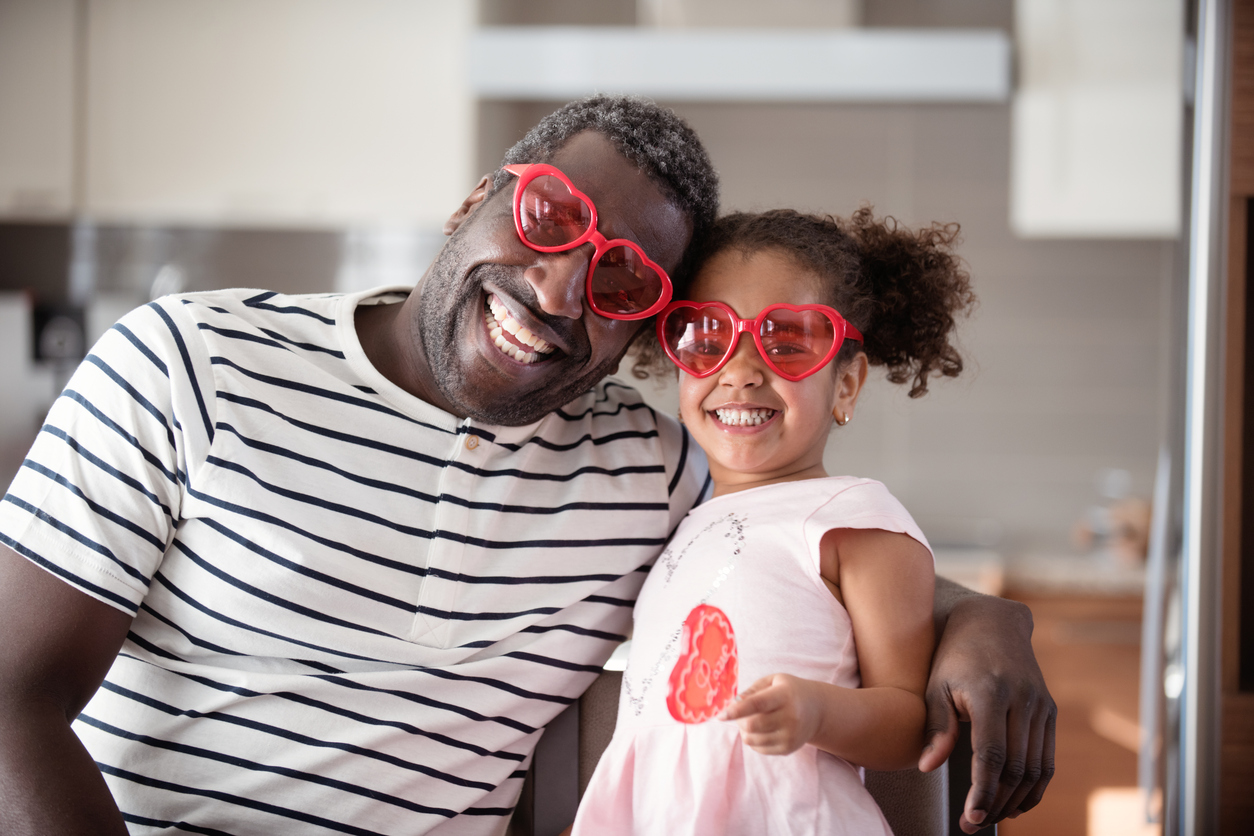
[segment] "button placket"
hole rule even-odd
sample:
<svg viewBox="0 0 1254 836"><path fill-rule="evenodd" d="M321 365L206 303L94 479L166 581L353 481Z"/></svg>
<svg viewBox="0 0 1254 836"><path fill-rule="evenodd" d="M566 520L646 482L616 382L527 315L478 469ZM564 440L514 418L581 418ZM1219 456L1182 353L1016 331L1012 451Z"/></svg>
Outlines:
<svg viewBox="0 0 1254 836"><path fill-rule="evenodd" d="M471 433L457 436L450 446L447 462L441 473L437 493L439 497L434 515L433 536L429 549L428 570L438 570L440 577L434 571L425 578L420 590L417 604L419 608L409 640L428 646L445 647L449 645L452 624L448 618L431 612L448 613L456 610L460 587L452 577L460 574L467 546L456 537L441 536L441 532L456 534L465 532L468 524L468 511L461 503L445 501L444 496L469 498L475 477L452 465L457 462L479 463L485 449L481 437Z"/></svg>

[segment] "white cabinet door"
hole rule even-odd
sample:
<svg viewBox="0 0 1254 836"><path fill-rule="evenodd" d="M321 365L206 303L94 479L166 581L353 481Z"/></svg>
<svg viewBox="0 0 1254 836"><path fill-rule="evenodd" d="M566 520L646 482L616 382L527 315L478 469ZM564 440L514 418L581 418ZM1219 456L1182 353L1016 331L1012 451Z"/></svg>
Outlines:
<svg viewBox="0 0 1254 836"><path fill-rule="evenodd" d="M399 224L437 227L472 188L472 104L463 84L464 46L473 22L474 4L437 0L113 0L90 0L84 211L97 221L322 226Z"/></svg>
<svg viewBox="0 0 1254 836"><path fill-rule="evenodd" d="M68 217L73 205L74 105L74 0L0 0L0 219L15 220L58 219Z"/></svg>

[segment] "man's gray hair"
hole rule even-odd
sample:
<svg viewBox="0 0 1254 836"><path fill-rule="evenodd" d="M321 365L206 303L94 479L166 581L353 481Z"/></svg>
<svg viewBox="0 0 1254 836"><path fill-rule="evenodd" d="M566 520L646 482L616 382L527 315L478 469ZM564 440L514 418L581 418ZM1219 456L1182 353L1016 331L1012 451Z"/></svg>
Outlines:
<svg viewBox="0 0 1254 836"><path fill-rule="evenodd" d="M549 162L570 138L586 130L595 130L609 139L625 157L641 168L693 220L693 242L700 241L717 216L719 197L718 177L695 131L672 111L642 97L594 95L565 105L543 119L506 153L502 165ZM493 193L513 178L498 169L493 185ZM681 269L677 282L686 279L687 269Z"/></svg>

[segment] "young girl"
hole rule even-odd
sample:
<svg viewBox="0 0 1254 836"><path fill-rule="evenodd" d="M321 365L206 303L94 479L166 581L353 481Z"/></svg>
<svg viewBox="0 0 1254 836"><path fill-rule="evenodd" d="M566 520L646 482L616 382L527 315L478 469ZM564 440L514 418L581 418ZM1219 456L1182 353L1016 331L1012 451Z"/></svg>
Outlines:
<svg viewBox="0 0 1254 836"><path fill-rule="evenodd" d="M687 516L652 569L635 608L635 634L620 697L617 729L582 799L573 834L890 834L882 814L862 784L859 766L885 770L913 767L920 756L925 721L924 692L933 646L933 559L923 533L880 482L825 474L822 455L830 431L851 421L870 364L886 366L890 382L912 382L910 396L922 395L932 374L956 376L963 362L951 343L955 316L974 304L967 275L949 249L958 230L937 225L914 234L863 209L846 222L783 210L721 218L704 248L688 302L674 302L659 316L658 336L678 368L681 419L708 456L715 494ZM713 699L726 680L740 695L708 723L692 700ZM736 655L718 641L734 636Z"/></svg>

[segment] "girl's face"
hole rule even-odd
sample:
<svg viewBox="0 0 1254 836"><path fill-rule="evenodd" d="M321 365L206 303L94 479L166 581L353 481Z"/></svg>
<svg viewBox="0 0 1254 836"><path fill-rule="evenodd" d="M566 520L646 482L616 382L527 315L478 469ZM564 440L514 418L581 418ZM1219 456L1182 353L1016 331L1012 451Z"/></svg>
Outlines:
<svg viewBox="0 0 1254 836"><path fill-rule="evenodd" d="M708 456L716 495L768 484L826 476L821 460L833 419L851 415L868 368L863 353L838 371L834 362L796 383L777 376L764 362L750 334L743 334L726 365L710 377L696 378L679 371L680 411L685 424ZM741 318L755 318L762 309L774 303L806 304L825 303L818 293L821 278L780 251L764 250L749 255L734 249L716 255L701 268L688 294L694 301L721 301L731 306Z"/></svg>

